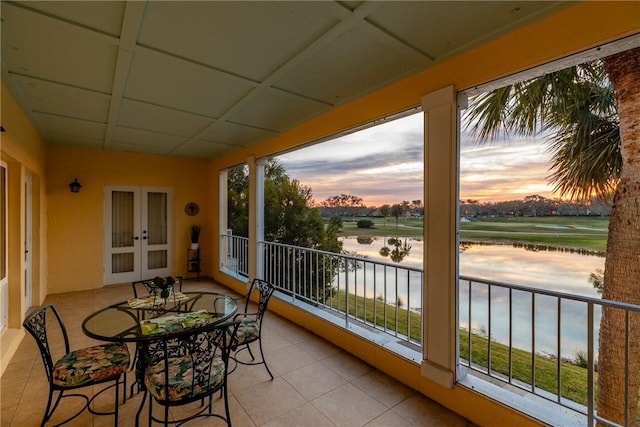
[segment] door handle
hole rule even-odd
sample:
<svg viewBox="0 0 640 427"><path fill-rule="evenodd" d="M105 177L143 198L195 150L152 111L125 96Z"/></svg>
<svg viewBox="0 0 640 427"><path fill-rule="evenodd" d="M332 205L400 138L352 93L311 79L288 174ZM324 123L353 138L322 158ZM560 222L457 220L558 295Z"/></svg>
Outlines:
<svg viewBox="0 0 640 427"><path fill-rule="evenodd" d="M136 236L132 238L135 240L139 240L139 238L140 237Z"/></svg>
<svg viewBox="0 0 640 427"><path fill-rule="evenodd" d="M145 240L149 238L149 236L143 236L142 239Z"/></svg>

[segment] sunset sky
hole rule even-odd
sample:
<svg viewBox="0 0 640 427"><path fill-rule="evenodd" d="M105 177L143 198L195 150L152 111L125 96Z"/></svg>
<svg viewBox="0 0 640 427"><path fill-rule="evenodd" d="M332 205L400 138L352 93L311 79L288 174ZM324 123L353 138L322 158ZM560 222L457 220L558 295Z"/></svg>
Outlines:
<svg viewBox="0 0 640 427"><path fill-rule="evenodd" d="M333 195L345 193L361 197L366 206L376 206L423 199L423 146L422 137L423 116L421 112L413 115L277 157L290 175L312 189L314 200L320 202ZM547 197L555 197L546 181L549 159L540 141L509 138L509 142L498 142L479 146L463 133L461 155L461 182L460 199L465 200L491 201L521 199L528 195L537 194Z"/></svg>

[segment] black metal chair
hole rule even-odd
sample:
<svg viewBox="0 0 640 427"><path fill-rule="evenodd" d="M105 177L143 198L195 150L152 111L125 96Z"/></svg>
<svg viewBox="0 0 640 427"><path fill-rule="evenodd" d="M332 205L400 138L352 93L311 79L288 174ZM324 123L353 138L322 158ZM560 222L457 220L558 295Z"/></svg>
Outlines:
<svg viewBox="0 0 640 427"><path fill-rule="evenodd" d="M156 277L151 279L140 280L132 282L132 286L134 298L150 296L161 296L159 294L162 288L157 281L162 280L166 283L167 279L172 280L170 284L173 292L178 291L182 292L183 276ZM132 369L136 370L137 368L139 357L139 346L136 346L136 349ZM155 307L147 310L139 312L140 320L146 318L147 312L155 315ZM139 379L137 378L131 385L130 393L132 397L137 384L140 391L140 386ZM196 301L192 301L189 305L183 308L187 311Z"/></svg>
<svg viewBox="0 0 640 427"><path fill-rule="evenodd" d="M45 305L32 313L24 320L23 325L28 332L34 337L38 345L44 365L49 384L49 395L45 412L41 423L42 427L51 418L62 398L71 397L79 397L84 398L85 404L77 413L57 425L61 425L77 417L86 409L97 415L114 415L116 427L118 422L118 407L120 378L124 376L124 392L126 400L126 373L129 367L130 357L126 344L110 343L70 351L68 335L62 319L54 305ZM94 399L111 387L115 387L114 410L109 412L98 411L91 407ZM57 342L49 336L58 333L62 335L64 343L64 355L54 363L52 352L52 343ZM90 398L83 394L66 392L108 382L114 382ZM47 318L52 319L57 323L47 325ZM53 397L57 392L57 396L53 404Z"/></svg>
<svg viewBox="0 0 640 427"><path fill-rule="evenodd" d="M157 279L167 279L165 278L154 278L150 279L135 281L132 282L133 293L135 298L138 298L138 291L141 287L145 291L147 295L155 295L160 288L156 282ZM171 285L174 291L178 291L182 292L183 276L174 276L174 281Z"/></svg>
<svg viewBox="0 0 640 427"><path fill-rule="evenodd" d="M231 422L227 394L227 379L230 351L235 342L239 322L228 322L221 324L213 324L193 330L188 330L163 336L149 342L142 343L141 352L144 372L145 396L150 395L149 410L149 426L154 422L163 422L165 426L169 424L182 424L195 418L209 416L220 418L231 427ZM191 415L183 418L169 421L169 408L198 401L202 401L201 408ZM224 398L224 415L213 413L212 397L219 390ZM159 419L152 414L154 401L164 407L164 419ZM204 404L204 399L208 397L208 404Z"/></svg>
<svg viewBox="0 0 640 427"><path fill-rule="evenodd" d="M245 303L244 312L236 314L234 320L241 322L237 333L237 343L232 349L234 352L232 358L235 362L245 365L255 365L264 364L265 367L272 380L274 378L265 360L262 343L262 324L267 308L268 303L275 289L274 285L266 281L255 278L252 282L248 292L245 298ZM257 289L259 293L258 307L256 312L249 312L251 294ZM258 342L260 351L261 361L255 361L255 357L250 347L250 343ZM246 349L251 357L251 361L238 360L238 353Z"/></svg>

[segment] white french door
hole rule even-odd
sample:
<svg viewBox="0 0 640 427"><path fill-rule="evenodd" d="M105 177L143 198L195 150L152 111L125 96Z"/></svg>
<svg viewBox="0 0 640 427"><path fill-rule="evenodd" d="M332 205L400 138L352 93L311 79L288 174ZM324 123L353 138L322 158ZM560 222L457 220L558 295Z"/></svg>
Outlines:
<svg viewBox="0 0 640 427"><path fill-rule="evenodd" d="M162 276L171 275L172 245L170 227L172 220L173 193L171 189L163 188L107 186L105 190L105 230L104 241L105 245L104 276L104 284L122 283Z"/></svg>

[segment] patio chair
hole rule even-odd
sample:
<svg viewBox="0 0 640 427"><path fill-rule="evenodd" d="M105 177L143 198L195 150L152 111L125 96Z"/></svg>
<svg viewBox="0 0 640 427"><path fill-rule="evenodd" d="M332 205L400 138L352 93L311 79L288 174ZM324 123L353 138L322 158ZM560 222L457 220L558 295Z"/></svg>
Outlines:
<svg viewBox="0 0 640 427"><path fill-rule="evenodd" d="M231 427L230 415L227 394L227 381L230 347L235 341L239 322L228 322L220 324L213 324L195 329L165 335L142 345L141 356L144 361L144 382L146 387L145 398L148 393L151 397L149 404L149 426L153 421L180 425L197 417L216 417L222 419ZM169 408L187 404L198 400L202 402L201 407L195 413L183 418L169 421ZM213 413L212 396L219 390L224 400L224 415ZM164 419L160 419L153 415L154 401L164 407ZM208 404L203 404L208 397Z"/></svg>
<svg viewBox="0 0 640 427"><path fill-rule="evenodd" d="M272 284L263 280L254 278L245 299L244 313L239 313L233 318L241 322L238 328L237 344L232 349L234 352L232 358L235 362L245 365L264 365L271 379L274 378L265 360L262 343L262 323L267 307L269 301L275 289ZM257 312L249 312L250 297L254 289L259 290L259 298ZM255 357L250 347L250 344L257 341L259 345L261 360L255 362ZM238 353L246 349L251 357L251 361L238 360Z"/></svg>
<svg viewBox="0 0 640 427"><path fill-rule="evenodd" d="M81 409L69 418L57 425L61 425L76 418L87 408L90 412L97 415L114 415L114 426L118 424L118 407L120 378L124 377L123 387L126 400L126 373L129 367L130 357L126 344L110 343L70 351L68 335L64 324L55 306L51 305L45 305L32 313L24 320L23 325L28 332L34 337L38 345L45 369L49 384L49 394L46 409L41 423L42 427L51 418L62 398L71 397L80 397L84 399L85 403ZM111 387L115 387L114 410L109 412L98 411L92 408L93 400ZM108 382L114 383L101 390L90 398L84 394L67 392ZM52 355L52 347L57 349L58 345L54 338L58 333L62 335L64 343L64 355L54 363ZM55 319L55 324L47 326L47 318ZM53 404L53 397L57 392L57 396Z"/></svg>
<svg viewBox="0 0 640 427"><path fill-rule="evenodd" d="M132 282L132 286L134 297L138 299L138 291L143 289L147 295L155 295L159 288L155 282L155 278L150 279L135 281ZM182 292L183 276L174 276L175 282L173 285L174 291L178 291Z"/></svg>

